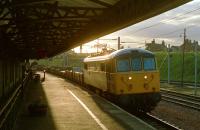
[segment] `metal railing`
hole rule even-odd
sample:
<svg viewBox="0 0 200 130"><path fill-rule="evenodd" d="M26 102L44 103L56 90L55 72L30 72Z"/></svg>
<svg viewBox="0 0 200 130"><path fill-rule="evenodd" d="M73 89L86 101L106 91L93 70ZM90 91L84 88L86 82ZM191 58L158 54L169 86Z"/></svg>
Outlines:
<svg viewBox="0 0 200 130"><path fill-rule="evenodd" d="M27 84L30 78L31 74L29 72L28 75L24 78L23 82L19 85L11 95L4 105L3 106L1 110L0 111L0 130L12 130L15 123L20 106L20 104L22 101L23 92L24 88Z"/></svg>

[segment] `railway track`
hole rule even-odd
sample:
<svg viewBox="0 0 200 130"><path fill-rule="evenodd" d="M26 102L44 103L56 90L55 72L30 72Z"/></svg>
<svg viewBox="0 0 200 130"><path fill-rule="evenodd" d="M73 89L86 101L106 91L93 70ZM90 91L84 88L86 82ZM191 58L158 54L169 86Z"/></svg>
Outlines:
<svg viewBox="0 0 200 130"><path fill-rule="evenodd" d="M130 114L135 116L142 120L156 129L161 130L181 130L181 129L169 123L168 122L161 119L157 117L150 114L151 113L146 113L136 112L136 114L134 110L133 112L132 109L123 108L123 107L118 104L117 104L110 100L105 97L100 96L99 94L94 91L93 91L89 89L85 89L92 94L93 94L97 96L103 100L106 100L104 101L108 102L113 105L116 106Z"/></svg>
<svg viewBox="0 0 200 130"><path fill-rule="evenodd" d="M200 97L197 97L190 95L183 94L167 90L161 90L162 100L176 104L186 107L199 111L200 111Z"/></svg>
<svg viewBox="0 0 200 130"><path fill-rule="evenodd" d="M169 123L168 122L161 119L157 117L152 115L149 113L145 113L141 114L137 115L139 114L134 115L138 117L150 125L159 130L181 130L181 129Z"/></svg>
<svg viewBox="0 0 200 130"><path fill-rule="evenodd" d="M110 102L109 103L114 105L115 106L116 106L130 114L135 116L145 122L149 125L156 129L161 130L181 130L180 128L157 117L153 115L152 115L149 113L138 112L132 111L132 109L123 108L123 107L118 105L118 104L113 103L112 101L108 100L105 98L100 96L93 92L91 92L104 100L106 100L106 102Z"/></svg>

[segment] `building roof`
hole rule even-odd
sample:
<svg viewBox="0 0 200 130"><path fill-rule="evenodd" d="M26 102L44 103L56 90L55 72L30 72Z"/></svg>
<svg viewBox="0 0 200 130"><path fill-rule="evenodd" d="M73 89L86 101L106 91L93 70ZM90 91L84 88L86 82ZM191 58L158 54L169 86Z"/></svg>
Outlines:
<svg viewBox="0 0 200 130"><path fill-rule="evenodd" d="M0 0L0 58L5 58L9 57L25 59L42 58L50 57L71 49L77 46L113 32L139 22L154 16L183 4L191 0L120 0Z"/></svg>

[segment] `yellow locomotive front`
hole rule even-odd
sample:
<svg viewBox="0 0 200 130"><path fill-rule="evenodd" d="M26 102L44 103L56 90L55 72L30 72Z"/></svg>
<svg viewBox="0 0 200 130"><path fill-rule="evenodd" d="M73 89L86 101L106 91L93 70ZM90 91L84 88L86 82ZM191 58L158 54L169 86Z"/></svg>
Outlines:
<svg viewBox="0 0 200 130"><path fill-rule="evenodd" d="M127 94L149 93L155 93L160 91L160 79L159 72L160 71L156 70L156 66L154 57L150 57L146 58L139 57L135 58L128 57L121 59L116 59L116 65L115 70L116 68L116 73L111 73L110 76L110 92L116 94L116 95Z"/></svg>
<svg viewBox="0 0 200 130"><path fill-rule="evenodd" d="M113 61L113 65L114 73L110 73L109 82L109 86L108 90L113 94L117 96L121 104L128 106L130 106L131 103L134 108L143 110L147 111L151 111L161 99L160 92L160 76L156 66L156 62L154 54L148 51L144 50L140 50L136 51L133 51L130 53L116 56L112 61Z"/></svg>

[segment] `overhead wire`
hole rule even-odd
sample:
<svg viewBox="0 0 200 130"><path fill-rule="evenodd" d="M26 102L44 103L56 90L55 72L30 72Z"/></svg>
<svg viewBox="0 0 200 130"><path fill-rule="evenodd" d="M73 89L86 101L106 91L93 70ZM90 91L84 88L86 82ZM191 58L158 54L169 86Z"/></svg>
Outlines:
<svg viewBox="0 0 200 130"><path fill-rule="evenodd" d="M152 25L141 28L133 32L132 34L134 34L141 31L154 27L162 24L165 24L165 22L169 22L176 19L186 15L200 10L200 9L199 5L198 7L194 9L179 15L171 18L167 20L160 21L159 23L152 24ZM173 31L167 33L161 34L155 38L161 38L161 36L164 36L171 35L184 29L182 28L178 29L177 29ZM125 43L121 42L124 44L124 43L126 44L138 43L145 44L145 43L147 40L151 40L153 38L149 38L147 39L141 40L145 42L143 43L144 42L138 42L136 41L128 43L127 41L126 43L124 42ZM191 25L191 26L185 28L190 28L195 25ZM143 47L146 45L141 46ZM181 19L178 19L180 20L181 20ZM183 17L182 20L183 18L184 19Z"/></svg>
<svg viewBox="0 0 200 130"><path fill-rule="evenodd" d="M148 26L141 28L133 32L132 34L134 34L141 31L154 27L160 25L165 23L163 22L168 22L172 20L176 19L188 14L195 12L200 10L200 9L199 5L198 8L194 9L179 15L169 19L170 20L164 20L158 23ZM194 27L196 25L192 25L190 26L178 29L175 30L167 33L161 34L154 38L154 39L157 38L161 38L161 36L164 36L171 35L184 29L184 28L188 28L186 29ZM143 43L144 42L137 42L137 41L129 43L125 43L125 44L140 43L145 44L145 43L147 40L151 40L153 38L149 38L147 39L141 40L145 42ZM170 38L169 36L168 38Z"/></svg>
<svg viewBox="0 0 200 130"><path fill-rule="evenodd" d="M192 10L187 12L174 17L167 20L160 21L159 23L152 24L152 25L141 28L133 32L133 34L134 34L141 31L151 28L157 26L161 24L164 24L164 22L170 22L170 21L178 18L185 15L192 13L196 11L199 11L200 9L199 5L198 8Z"/></svg>
<svg viewBox="0 0 200 130"><path fill-rule="evenodd" d="M170 35L175 34L173 33L180 32L182 30L184 30L184 28L189 29L193 28L194 26L195 28L195 25L191 25L191 26L181 28L174 30L173 31L161 34L160 34L157 36L153 38L153 39L155 39L162 38L162 36L167 36L167 37L164 38L171 38L176 37L178 36L169 36ZM141 41L145 41L152 40L152 39L152 38L147 38L149 39L144 39Z"/></svg>

